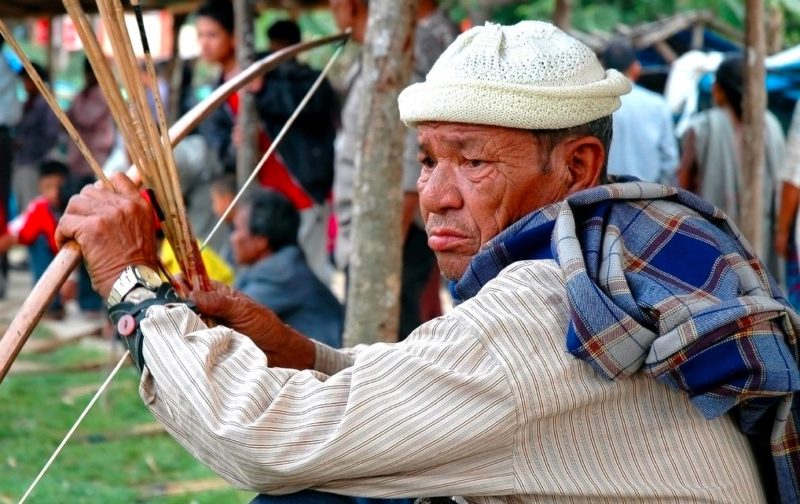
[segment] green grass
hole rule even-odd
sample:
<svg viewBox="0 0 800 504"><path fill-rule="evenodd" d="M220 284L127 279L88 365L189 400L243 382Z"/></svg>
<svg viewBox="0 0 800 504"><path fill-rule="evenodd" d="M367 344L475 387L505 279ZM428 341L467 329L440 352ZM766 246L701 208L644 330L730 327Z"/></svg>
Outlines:
<svg viewBox="0 0 800 504"><path fill-rule="evenodd" d="M111 504L136 502L171 503L247 503L254 495L227 489L170 497L142 498L142 489L161 484L210 478L214 474L194 459L167 434L90 443L85 441L68 443L28 501L33 504L58 502ZM65 392L78 386L102 383L108 371L8 376L0 385L0 503L17 502L90 399L93 392L76 397L71 402L63 400ZM137 425L153 423L154 419L138 397L138 375L131 366L120 371L104 396L95 406L76 433L75 438L85 438L88 434L125 431ZM39 356L23 355L24 360L64 365L102 360L102 353L74 344L53 353ZM47 334L40 331L33 337L46 338Z"/></svg>

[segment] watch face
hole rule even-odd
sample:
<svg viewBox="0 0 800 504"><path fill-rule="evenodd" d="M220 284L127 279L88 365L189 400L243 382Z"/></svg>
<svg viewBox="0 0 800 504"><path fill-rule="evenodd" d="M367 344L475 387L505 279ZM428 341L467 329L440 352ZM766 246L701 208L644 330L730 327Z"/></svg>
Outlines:
<svg viewBox="0 0 800 504"><path fill-rule="evenodd" d="M163 283L158 273L149 268L145 267L140 267L136 269L140 280L144 283L146 287L151 288L156 288Z"/></svg>

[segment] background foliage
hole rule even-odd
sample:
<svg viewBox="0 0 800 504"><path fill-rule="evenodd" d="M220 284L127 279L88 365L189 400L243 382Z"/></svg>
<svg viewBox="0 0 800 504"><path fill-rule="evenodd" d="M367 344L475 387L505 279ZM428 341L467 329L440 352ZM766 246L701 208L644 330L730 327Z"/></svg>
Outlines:
<svg viewBox="0 0 800 504"><path fill-rule="evenodd" d="M609 31L619 24L633 25L654 20L690 10L708 10L714 12L719 19L739 29L744 29L745 1L739 0L573 0L572 21L575 28L586 32L601 31ZM492 5L490 18L500 22L513 22L524 19L551 19L557 0L502 1L472 0L442 0L442 4L449 8L454 19L464 19L481 6ZM784 13L786 25L786 42L790 45L800 43L800 0L766 0L767 8L778 8Z"/></svg>

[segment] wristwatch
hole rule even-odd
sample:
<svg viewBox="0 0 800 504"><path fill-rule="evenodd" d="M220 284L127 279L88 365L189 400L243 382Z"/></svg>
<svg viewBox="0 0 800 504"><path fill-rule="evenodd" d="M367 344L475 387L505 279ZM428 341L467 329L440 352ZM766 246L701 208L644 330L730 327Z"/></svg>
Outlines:
<svg viewBox="0 0 800 504"><path fill-rule="evenodd" d="M124 301L133 301L125 298L135 290L137 295L141 291L144 296L136 296L142 298L136 300L136 302L155 297L156 292L163 282L158 272L147 266L143 265L133 265L125 268L121 274L114 283L107 299L107 303L108 307L112 307ZM148 296L149 292L153 295Z"/></svg>

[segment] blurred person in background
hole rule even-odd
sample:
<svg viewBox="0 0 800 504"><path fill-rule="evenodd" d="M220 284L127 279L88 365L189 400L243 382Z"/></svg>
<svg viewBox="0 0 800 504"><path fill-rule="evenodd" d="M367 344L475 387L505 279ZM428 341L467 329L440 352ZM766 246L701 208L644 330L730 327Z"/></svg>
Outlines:
<svg viewBox="0 0 800 504"><path fill-rule="evenodd" d="M233 202L238 191L237 181L235 175L226 173L218 176L213 179L210 186L210 199L212 212L217 219L222 218L228 208ZM236 211L236 206L225 217L225 223L223 223L218 231L219 236L224 239L218 251L220 256L227 262L235 267L236 265L230 245L230 235L233 229L233 221Z"/></svg>
<svg viewBox="0 0 800 504"><path fill-rule="evenodd" d="M68 117L100 166L104 165L111 153L116 139L116 130L111 112L87 58L84 62L84 74L85 84L83 89L75 98L67 112ZM73 142L68 142L67 163L74 177L92 176L93 173L90 166Z"/></svg>
<svg viewBox="0 0 800 504"><path fill-rule="evenodd" d="M741 228L742 195L748 190L743 184L742 157L743 80L744 60L740 55L726 57L718 68L712 94L715 106L695 116L683 138L683 153L678 175L680 186L699 195L724 211L737 226ZM770 111L765 111L764 126L765 169L764 173L761 216L764 241L761 247L761 259L772 274L779 278L782 274L774 244L774 228L778 211L777 190L784 162L785 142L781 127L776 117Z"/></svg>
<svg viewBox="0 0 800 504"><path fill-rule="evenodd" d="M209 0L196 10L196 24L202 59L219 67L221 72L219 86L241 72L236 57L235 32L233 6L229 0ZM200 125L199 130L228 173L236 173L237 151L244 141L238 122L241 95L234 93L223 106L219 107ZM260 171L258 179L262 186L272 188L288 197L297 209L305 209L312 206L313 201L300 184L291 174L281 158L279 152L271 156ZM271 139L262 127L257 134L256 143L258 158L267 151L271 144ZM260 82L256 81L249 87L250 91L258 95L263 88Z"/></svg>
<svg viewBox="0 0 800 504"><path fill-rule="evenodd" d="M775 231L774 246L777 254L785 260L785 291L789 301L795 309L800 308L800 256L798 252L798 232L797 227L800 222L797 217L800 206L800 101L795 106L787 137L785 165L782 174L781 202Z"/></svg>
<svg viewBox="0 0 800 504"><path fill-rule="evenodd" d="M300 226L300 216L289 200L279 193L270 190L256 189L240 207L233 220L234 227L230 240L234 258L240 268L234 288L275 312L284 323L318 341L335 348L341 348L344 317L343 308L331 292L312 272L298 244L298 233Z"/></svg>
<svg viewBox="0 0 800 504"><path fill-rule="evenodd" d="M671 112L667 103L663 96L636 84L642 72L642 67L631 44L622 40L611 43L603 54L603 58L606 68L618 70L632 82L632 92L621 97L622 105L613 115L613 133L609 156L609 174L634 176L643 181L675 185L679 159L677 139L674 132Z"/></svg>
<svg viewBox="0 0 800 504"><path fill-rule="evenodd" d="M6 231L0 238L0 252L4 252L11 246L17 244L27 247L30 267L34 283L38 281L59 250L54 239L57 223L65 208L69 197L69 168L63 163L56 161L44 161L37 166L37 193L20 213L8 225ZM51 304L47 316L53 318L62 318L64 314L62 300L57 296ZM74 277L65 283L64 293L74 293L76 288Z"/></svg>
<svg viewBox="0 0 800 504"><path fill-rule="evenodd" d="M34 83L23 68L19 73L20 78L27 94L27 99L24 105L22 117L15 131L14 142L14 154L13 187L18 209L22 212L39 193L38 187L39 167L53 152L58 147L61 128L59 121ZM47 82L47 71L37 63L32 63L39 75Z"/></svg>
<svg viewBox="0 0 800 504"><path fill-rule="evenodd" d="M22 105L17 96L17 89L18 79L5 58L2 51L5 41L0 35L0 229L4 228L10 210L9 206L11 193L12 175L12 156L13 150L11 132L20 120L22 113ZM0 253L0 299L5 298L8 268L8 262L6 253Z"/></svg>
<svg viewBox="0 0 800 504"><path fill-rule="evenodd" d="M328 81L324 80L297 118L278 147L278 151L292 175L312 200L310 205L300 211L301 218L299 244L304 252L309 265L324 284L329 285L333 270L327 250L327 228L330 215L329 200L334 178L334 143L339 110L336 96ZM275 138L321 73L292 58L264 76L263 88L257 95L259 114L269 135ZM275 52L301 42L301 30L293 20L280 20L271 25L267 32L269 39L269 52Z"/></svg>

